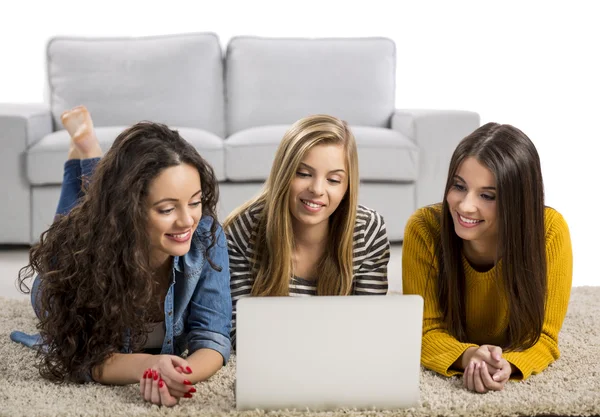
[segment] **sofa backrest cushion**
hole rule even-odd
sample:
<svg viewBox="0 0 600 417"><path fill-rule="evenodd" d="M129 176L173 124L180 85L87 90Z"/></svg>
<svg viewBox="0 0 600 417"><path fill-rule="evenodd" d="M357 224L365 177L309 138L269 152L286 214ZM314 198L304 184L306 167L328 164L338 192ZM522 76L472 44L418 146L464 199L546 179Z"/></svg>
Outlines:
<svg viewBox="0 0 600 417"><path fill-rule="evenodd" d="M213 33L199 33L155 37L103 38L87 38L57 37L50 40L47 47L47 66L51 109L56 129L61 129L60 116L63 111L78 105L85 105L90 111L96 126L130 125L142 120L148 120L174 126L200 128L224 137L223 57L219 39Z"/></svg>
<svg viewBox="0 0 600 417"><path fill-rule="evenodd" d="M226 58L226 111L228 135L244 129L263 125L288 124L311 114L324 113L338 117L354 125L381 127L389 127L389 122L395 106L395 45L392 40L384 38L340 38L320 39L235 37L228 44Z"/></svg>

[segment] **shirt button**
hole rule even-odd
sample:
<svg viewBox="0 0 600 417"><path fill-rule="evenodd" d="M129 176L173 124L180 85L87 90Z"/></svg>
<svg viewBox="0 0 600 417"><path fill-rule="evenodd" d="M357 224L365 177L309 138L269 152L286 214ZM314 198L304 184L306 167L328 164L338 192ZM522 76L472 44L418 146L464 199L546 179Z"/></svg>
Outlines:
<svg viewBox="0 0 600 417"><path fill-rule="evenodd" d="M171 340L168 340L167 343L167 345L171 345Z"/></svg>
<svg viewBox="0 0 600 417"><path fill-rule="evenodd" d="M168 314L168 316L172 316L172 311L169 311Z"/></svg>

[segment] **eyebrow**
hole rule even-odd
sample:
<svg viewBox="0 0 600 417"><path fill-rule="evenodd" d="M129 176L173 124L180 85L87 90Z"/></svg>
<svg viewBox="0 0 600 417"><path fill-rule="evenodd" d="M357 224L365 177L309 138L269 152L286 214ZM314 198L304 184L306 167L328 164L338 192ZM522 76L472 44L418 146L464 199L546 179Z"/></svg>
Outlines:
<svg viewBox="0 0 600 417"><path fill-rule="evenodd" d="M155 206L165 202L176 202L180 200L173 198L164 198L160 200L152 204L154 205L151 206ZM202 190L199 190L191 196L190 199L196 196L201 193Z"/></svg>
<svg viewBox="0 0 600 417"><path fill-rule="evenodd" d="M343 169L334 169L336 170L329 171L328 174L342 172L340 173L345 173L345 170ZM311 171L316 171L315 168L314 168L307 164L303 162L301 162L300 165L302 165L308 169L313 170Z"/></svg>
<svg viewBox="0 0 600 417"><path fill-rule="evenodd" d="M491 190L495 191L496 189L496 187L491 186L487 186L485 187L481 187L481 189L486 190ZM455 175L455 178L459 179L462 182L466 184L467 183L463 178L458 175Z"/></svg>

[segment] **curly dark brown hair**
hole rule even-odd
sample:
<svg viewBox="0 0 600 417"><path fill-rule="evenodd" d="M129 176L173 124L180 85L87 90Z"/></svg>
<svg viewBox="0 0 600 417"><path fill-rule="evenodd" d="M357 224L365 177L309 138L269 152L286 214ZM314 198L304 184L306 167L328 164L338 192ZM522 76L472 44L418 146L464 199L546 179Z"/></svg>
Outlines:
<svg viewBox="0 0 600 417"><path fill-rule="evenodd" d="M22 292L31 291L24 282L36 273L40 275L39 292L34 296L39 302L40 320L38 327L47 351L38 355L40 375L54 382L83 382L94 367L101 364L112 354L124 350L125 335L129 336L129 349L139 351L146 341L151 312L160 308L157 299L158 284L150 265L146 199L150 183L166 168L186 163L197 168L200 175L202 194L202 214L213 218L210 236L211 243L206 252L216 243L218 187L212 168L198 153L193 146L181 138L178 132L159 123L140 122L120 134L104 157L100 161L89 183L89 188L80 202L69 214L57 218L50 228L42 234L39 242L30 249L29 264L20 270L18 281ZM221 269L208 259L214 269Z"/></svg>

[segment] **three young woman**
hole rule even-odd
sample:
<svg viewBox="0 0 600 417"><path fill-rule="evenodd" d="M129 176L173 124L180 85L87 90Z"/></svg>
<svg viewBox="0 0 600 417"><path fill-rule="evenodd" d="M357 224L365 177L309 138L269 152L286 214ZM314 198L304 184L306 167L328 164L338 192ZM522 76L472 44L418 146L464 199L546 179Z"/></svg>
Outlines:
<svg viewBox="0 0 600 417"><path fill-rule="evenodd" d="M407 222L403 247L403 293L423 295L425 301L421 360L424 366L447 377L464 372L463 383L468 389L483 392L502 389L509 378L524 379L543 370L559 357L558 336L567 310L572 278L572 253L569 232L565 220L556 210L544 206L544 191L539 157L534 145L524 133L512 126L487 123L462 140L451 158L448 177L442 203L419 209Z"/></svg>
<svg viewBox="0 0 600 417"><path fill-rule="evenodd" d="M326 114L298 120L283 137L263 192L228 216L222 230L216 220L217 184L210 166L174 131L155 123L140 123L121 133L103 160L88 112L82 107L65 114L62 122L73 136L56 221L31 251L29 266L22 271L21 281L39 272L32 289L32 301L40 322L41 338L14 332L12 340L43 347L41 374L53 380L96 381L115 384L140 382L142 397L157 404L172 405L195 390L188 385L212 376L229 358L230 340L235 344L235 308L237 300L245 296L386 294L389 245L383 220L376 212L358 204L358 160L355 140L346 123ZM488 123L463 140L453 154L443 203L418 210L407 223L403 252L403 293L421 294L425 300L422 364L448 377L463 371L465 387L479 392L502 389L509 377L524 378L542 370L558 357L557 336L565 316L571 283L572 257L567 224L557 211L544 207L542 178L538 155L531 141L515 127ZM187 360L178 357L187 349Z"/></svg>

